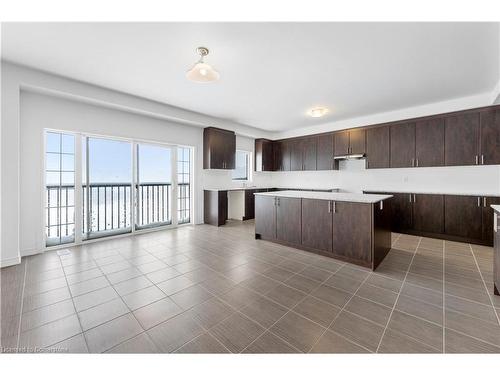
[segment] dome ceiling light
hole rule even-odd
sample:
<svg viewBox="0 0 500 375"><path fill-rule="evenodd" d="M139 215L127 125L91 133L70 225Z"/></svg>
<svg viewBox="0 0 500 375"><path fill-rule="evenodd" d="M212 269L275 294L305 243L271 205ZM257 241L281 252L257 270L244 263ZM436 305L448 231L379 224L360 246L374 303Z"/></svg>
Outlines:
<svg viewBox="0 0 500 375"><path fill-rule="evenodd" d="M209 54L209 49L205 47L198 47L197 52L200 56L199 61L186 73L186 77L193 82L204 83L212 82L218 80L220 75L212 66L204 62L204 58Z"/></svg>
<svg viewBox="0 0 500 375"><path fill-rule="evenodd" d="M329 112L328 108L322 107L316 107L311 109L307 112L310 117L317 118L322 117L328 113Z"/></svg>

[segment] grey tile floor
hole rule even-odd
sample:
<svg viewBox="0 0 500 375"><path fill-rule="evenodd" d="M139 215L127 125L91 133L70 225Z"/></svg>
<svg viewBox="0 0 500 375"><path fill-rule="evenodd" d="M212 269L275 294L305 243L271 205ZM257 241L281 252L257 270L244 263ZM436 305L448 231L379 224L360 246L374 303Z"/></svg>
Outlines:
<svg viewBox="0 0 500 375"><path fill-rule="evenodd" d="M500 353L500 297L493 295L492 274L493 257L491 248L393 233L393 249L375 272L346 263L284 246L255 240L253 221L232 223L220 228L202 225L156 232L69 248L69 255L60 255L55 251L24 258L20 265L1 269L2 313L2 351L19 350L69 352L158 353L356 353L369 352L392 353Z"/></svg>

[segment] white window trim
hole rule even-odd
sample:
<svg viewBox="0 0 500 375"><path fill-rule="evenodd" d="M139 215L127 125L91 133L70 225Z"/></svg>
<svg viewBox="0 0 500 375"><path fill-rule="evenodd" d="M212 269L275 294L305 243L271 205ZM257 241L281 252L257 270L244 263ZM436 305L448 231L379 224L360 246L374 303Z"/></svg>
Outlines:
<svg viewBox="0 0 500 375"><path fill-rule="evenodd" d="M231 176L232 181L236 183L240 182L244 183L252 181L253 177L252 173L253 169L253 161L252 152L247 150L237 149L236 152L241 152L246 153L248 158L247 163L247 178L245 179L236 179Z"/></svg>

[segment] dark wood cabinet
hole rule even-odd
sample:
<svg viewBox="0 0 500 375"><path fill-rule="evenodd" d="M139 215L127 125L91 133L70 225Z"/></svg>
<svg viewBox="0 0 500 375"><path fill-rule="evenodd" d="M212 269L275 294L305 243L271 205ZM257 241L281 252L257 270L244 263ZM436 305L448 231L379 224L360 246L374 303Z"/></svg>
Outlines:
<svg viewBox="0 0 500 375"><path fill-rule="evenodd" d="M415 167L415 123L413 122L392 125L390 129L390 157L391 161L390 164L391 168L400 168Z"/></svg>
<svg viewBox="0 0 500 375"><path fill-rule="evenodd" d="M413 228L413 195L406 193L386 193L393 195L391 204L392 210L392 224L391 226L393 231L398 233L405 232Z"/></svg>
<svg viewBox="0 0 500 375"><path fill-rule="evenodd" d="M332 248L333 235L332 230L332 201L312 199L302 199L302 245L311 248L331 252Z"/></svg>
<svg viewBox="0 0 500 375"><path fill-rule="evenodd" d="M390 164L390 126L384 126L372 128L366 130L366 167L370 169L377 168L389 168Z"/></svg>
<svg viewBox="0 0 500 375"><path fill-rule="evenodd" d="M302 142L303 146L303 169L308 171L317 170L317 150L318 138L314 136L305 138Z"/></svg>
<svg viewBox="0 0 500 375"><path fill-rule="evenodd" d="M243 220L247 220L252 219L255 217L255 197L254 193L258 191L256 190L250 189L244 191L244 215Z"/></svg>
<svg viewBox="0 0 500 375"><path fill-rule="evenodd" d="M332 242L333 254L341 258L352 260L359 264L371 264L372 260L372 220L373 216L371 204L356 203L350 202L334 202L333 206L333 231Z"/></svg>
<svg viewBox="0 0 500 375"><path fill-rule="evenodd" d="M364 154L366 151L366 133L365 129L354 129L349 131L350 154Z"/></svg>
<svg viewBox="0 0 500 375"><path fill-rule="evenodd" d="M453 236L469 238L481 240L483 235L482 230L483 201L482 197L472 196L465 196L447 195L445 198L445 221L445 234Z"/></svg>
<svg viewBox="0 0 500 375"><path fill-rule="evenodd" d="M448 166L474 165L479 164L479 154L478 150L479 144L479 113L475 112L469 113L465 113L446 117L445 124L445 165Z"/></svg>
<svg viewBox="0 0 500 375"><path fill-rule="evenodd" d="M291 164L290 161L290 141L280 141L275 143L275 153L274 151L276 170L279 171L290 171Z"/></svg>
<svg viewBox="0 0 500 375"><path fill-rule="evenodd" d="M500 164L500 109L496 108L496 109L489 110L481 113L480 118L480 163L485 165Z"/></svg>
<svg viewBox="0 0 500 375"><path fill-rule="evenodd" d="M413 194L413 229L420 232L429 233L444 233L444 195L424 194Z"/></svg>
<svg viewBox="0 0 500 375"><path fill-rule="evenodd" d="M443 166L445 162L444 150L445 144L445 139L444 118L438 118L429 120L417 121L415 127L415 167L428 167Z"/></svg>
<svg viewBox="0 0 500 375"><path fill-rule="evenodd" d="M274 157L274 142L270 140L264 139L255 139L255 146L254 169L256 171L271 171L275 170Z"/></svg>
<svg viewBox="0 0 500 375"><path fill-rule="evenodd" d="M204 154L203 155L204 169L235 169L235 164L236 140L236 136L234 132L223 129L208 127L204 128L203 149Z"/></svg>
<svg viewBox="0 0 500 375"><path fill-rule="evenodd" d="M227 195L227 191L204 190L204 223L217 226L225 225L227 218L227 203L228 199Z"/></svg>
<svg viewBox="0 0 500 375"><path fill-rule="evenodd" d="M349 131L339 131L341 132L336 132L334 135L334 155L336 156L340 156L349 154L350 149L349 138Z"/></svg>
<svg viewBox="0 0 500 375"><path fill-rule="evenodd" d="M500 205L500 197L483 197L482 200L483 204L482 205L482 239L487 246L493 246L494 238L494 210L489 205Z"/></svg>
<svg viewBox="0 0 500 375"><path fill-rule="evenodd" d="M330 170L334 169L334 138L333 134L324 134L326 135L321 135L317 137L317 165L316 170Z"/></svg>
<svg viewBox="0 0 500 375"><path fill-rule="evenodd" d="M278 240L284 241L289 243L300 244L301 242L301 198L292 198L276 197L276 236Z"/></svg>
<svg viewBox="0 0 500 375"><path fill-rule="evenodd" d="M255 216L260 218L255 222L255 233L263 238L270 239L276 239L276 204L275 197L270 196L258 195L255 198Z"/></svg>
<svg viewBox="0 0 500 375"><path fill-rule="evenodd" d="M288 141L290 151L290 171L298 171L303 170L303 155L304 141L301 139L295 139Z"/></svg>

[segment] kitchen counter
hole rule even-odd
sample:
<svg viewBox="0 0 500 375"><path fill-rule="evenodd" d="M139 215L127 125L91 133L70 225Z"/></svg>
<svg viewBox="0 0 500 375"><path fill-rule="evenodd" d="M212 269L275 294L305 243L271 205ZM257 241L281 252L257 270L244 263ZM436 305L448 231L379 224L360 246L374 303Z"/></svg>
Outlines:
<svg viewBox="0 0 500 375"><path fill-rule="evenodd" d="M499 219L500 213L500 205L491 205L493 212L494 217L493 224L494 248L493 267L494 295L500 296L500 217Z"/></svg>
<svg viewBox="0 0 500 375"><path fill-rule="evenodd" d="M420 194L443 195L448 195L469 196L492 197L496 197L500 196L500 192L481 192L477 191L473 192L446 191L440 191L429 189L431 190L407 189L373 189L367 188L362 191L381 193L389 193L412 194Z"/></svg>
<svg viewBox="0 0 500 375"><path fill-rule="evenodd" d="M366 194L352 193L323 192L309 191L301 191L288 190L284 191L255 193L255 195L295 198L314 199L345 202L366 203L374 204L392 197L392 195Z"/></svg>
<svg viewBox="0 0 500 375"><path fill-rule="evenodd" d="M319 188L315 189L301 188L293 189L295 188L285 188L267 187L263 187L250 186L246 187L242 187L220 188L204 188L204 190L211 191L219 192L220 191L242 191L251 190L272 189L287 190L308 191L335 191L339 189L340 188L327 188L323 189Z"/></svg>
<svg viewBox="0 0 500 375"><path fill-rule="evenodd" d="M491 205L490 207L499 214L500 214L500 205Z"/></svg>

